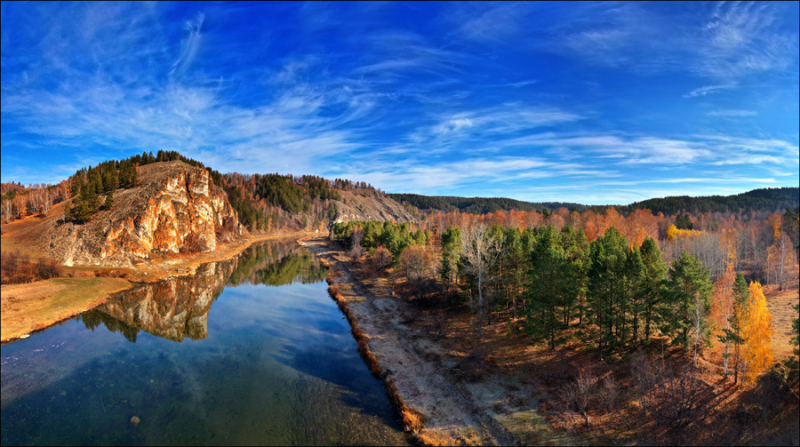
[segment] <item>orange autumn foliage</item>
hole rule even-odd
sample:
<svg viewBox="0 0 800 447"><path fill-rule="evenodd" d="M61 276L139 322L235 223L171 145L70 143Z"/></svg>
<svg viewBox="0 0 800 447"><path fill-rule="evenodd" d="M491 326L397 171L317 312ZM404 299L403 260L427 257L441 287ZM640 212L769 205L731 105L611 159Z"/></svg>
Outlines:
<svg viewBox="0 0 800 447"><path fill-rule="evenodd" d="M758 377L773 365L773 356L771 344L772 330L772 318L768 309L765 296L760 283L754 280L749 287L750 298L742 320L742 337L745 341L742 350L742 359L744 363L744 381L750 383L755 382Z"/></svg>
<svg viewBox="0 0 800 447"><path fill-rule="evenodd" d="M735 271L730 263L728 268L723 275L718 278L714 283L714 292L712 296L711 319L714 323L714 332L710 340L719 341L719 337L724 335L724 330L730 330L730 320L736 310L736 304L733 290L736 276ZM721 343L715 343L714 347L723 358L723 363L726 373L728 369L728 357L731 353L731 345L730 341L725 341Z"/></svg>

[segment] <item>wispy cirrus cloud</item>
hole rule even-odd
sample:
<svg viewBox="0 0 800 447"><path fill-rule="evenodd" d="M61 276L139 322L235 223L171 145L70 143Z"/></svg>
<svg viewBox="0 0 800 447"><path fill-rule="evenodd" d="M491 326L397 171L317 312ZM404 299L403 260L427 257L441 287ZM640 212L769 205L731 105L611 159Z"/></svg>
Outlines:
<svg viewBox="0 0 800 447"><path fill-rule="evenodd" d="M790 6L773 3L745 2L696 4L696 7L670 11L668 19L664 14L665 10L654 4L628 3L585 3L566 8L557 8L539 4L489 5L455 8L460 21L459 34L466 39L488 43L518 44L524 42L546 51L567 55L588 63L629 69L644 73L681 71L719 79L731 79L772 70L790 69L796 72L798 37L797 31L778 25L789 14L794 14Z"/></svg>
<svg viewBox="0 0 800 447"><path fill-rule="evenodd" d="M37 181L74 167L145 151L176 150L223 171L304 173L368 181L387 190L434 194L522 196L548 194L616 198L638 190L655 192L691 186L698 192L763 185L754 179L779 179L771 185L797 184L796 56L791 51L798 30L784 4L687 4L683 6L623 3L559 4L538 3L323 5L70 3L24 7L4 2L2 18L2 171L4 180ZM707 188L689 181L708 178Z"/></svg>
<svg viewBox="0 0 800 447"><path fill-rule="evenodd" d="M187 37L183 41L181 53L178 59L174 63L170 74L186 72L185 71L195 58L200 47L202 35L200 33L205 17L203 13L198 13L195 19L186 21L184 28L188 33Z"/></svg>
<svg viewBox="0 0 800 447"><path fill-rule="evenodd" d="M718 93L722 91L736 88L736 84L728 84L726 85L712 85L700 87L695 89L688 93L683 95L684 98L704 97L709 94Z"/></svg>
<svg viewBox="0 0 800 447"><path fill-rule="evenodd" d="M729 117L745 117L756 116L758 113L752 110L717 110L706 113L710 116Z"/></svg>

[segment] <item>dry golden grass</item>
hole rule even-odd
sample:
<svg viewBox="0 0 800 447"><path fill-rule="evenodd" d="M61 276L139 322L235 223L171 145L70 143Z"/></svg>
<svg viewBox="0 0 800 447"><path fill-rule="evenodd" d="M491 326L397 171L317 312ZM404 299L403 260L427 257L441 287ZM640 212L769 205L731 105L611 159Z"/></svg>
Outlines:
<svg viewBox="0 0 800 447"><path fill-rule="evenodd" d="M90 278L61 278L25 284L6 285L0 286L0 296L2 325L0 337L5 341L20 337L35 330L42 329L92 308L104 302L108 295L130 287L130 283L124 279L88 277Z"/></svg>
<svg viewBox="0 0 800 447"><path fill-rule="evenodd" d="M791 320L798 317L797 312L792 308L799 302L798 293L798 281L795 280L783 291L778 290L777 286L771 286L765 287L765 294L769 310L772 317L773 331L772 343L774 358L777 360L783 360L793 355L793 346L791 345L792 331Z"/></svg>
<svg viewBox="0 0 800 447"><path fill-rule="evenodd" d="M23 219L3 225L3 233L0 239L2 242L2 250L8 252L19 252L20 254L29 256L33 261L43 257L43 251L38 249L40 238L48 224L57 220L63 217L65 202L53 205L47 217L41 216L29 216Z"/></svg>
<svg viewBox="0 0 800 447"><path fill-rule="evenodd" d="M474 428L469 427L466 429L445 429L441 428L431 429L424 429L415 435L416 442L421 445L436 447L445 446L478 446L486 444L485 437L481 436Z"/></svg>

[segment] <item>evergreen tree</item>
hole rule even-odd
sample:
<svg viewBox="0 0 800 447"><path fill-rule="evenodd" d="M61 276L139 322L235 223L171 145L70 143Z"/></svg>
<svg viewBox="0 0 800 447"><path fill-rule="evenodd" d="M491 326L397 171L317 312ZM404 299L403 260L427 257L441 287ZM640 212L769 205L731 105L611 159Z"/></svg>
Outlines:
<svg viewBox="0 0 800 447"><path fill-rule="evenodd" d="M640 286L641 297L644 308L644 337L645 341L649 340L651 332L651 325L659 323L658 318L665 290L666 276L668 268L664 260L662 253L654 240L648 237L644 241L640 249L642 263L644 268Z"/></svg>
<svg viewBox="0 0 800 447"><path fill-rule="evenodd" d="M562 245L564 249L566 266L564 272L565 301L563 311L563 323L568 327L573 317L577 316L581 322L583 312L589 262L589 243L583 230L576 233L571 226L564 226L561 231L562 239Z"/></svg>
<svg viewBox="0 0 800 447"><path fill-rule="evenodd" d="M114 192L115 191L111 190L106 197L105 201L102 208L105 210L109 210L113 207L114 201Z"/></svg>
<svg viewBox="0 0 800 447"><path fill-rule="evenodd" d="M669 293L670 305L666 310L664 332L673 336L673 342L679 344L686 350L690 343L690 332L694 331L696 344L705 339L708 335L709 327L704 317L710 308L710 297L713 292L713 285L710 279L710 271L695 257L684 251L678 260L673 261L670 271Z"/></svg>
<svg viewBox="0 0 800 447"><path fill-rule="evenodd" d="M527 253L523 248L522 233L517 227L510 227L506 229L504 237L505 241L505 249L503 258L500 265L501 273L501 282L503 289L503 293L505 302L510 304L513 318L517 319L517 311L518 301L524 292L523 288L525 283L529 263Z"/></svg>
<svg viewBox="0 0 800 447"><path fill-rule="evenodd" d="M635 346L639 341L639 333L641 316L646 312L647 307L646 296L643 292L643 285L646 271L639 247L633 245L629 250L626 262L626 268L625 279L627 304L627 312L622 311L622 325L623 329L620 332L620 340L624 341L628 339L627 334L630 329L630 335L631 344ZM629 312L629 318L625 317Z"/></svg>
<svg viewBox="0 0 800 447"><path fill-rule="evenodd" d="M461 238L461 231L458 227L450 226L446 231L442 232L441 239L443 260L441 265L442 277L446 283L452 282L452 274L455 270L456 262L460 255L462 245Z"/></svg>
<svg viewBox="0 0 800 447"><path fill-rule="evenodd" d="M594 324L597 332L585 334L597 342L600 359L603 358L604 347L610 350L617 348L618 341L615 335L616 324L620 323L620 318L617 313L626 307L626 288L625 281L628 244L627 239L616 229L612 227L607 230L605 234L592 242L590 250L591 266L588 271L587 316L590 323Z"/></svg>
<svg viewBox="0 0 800 447"><path fill-rule="evenodd" d="M568 266L560 235L551 225L541 229L530 256L531 269L528 284L528 309L526 329L528 334L534 343L546 343L552 350L563 341L559 334L566 327L559 312L566 302L567 289L565 276Z"/></svg>

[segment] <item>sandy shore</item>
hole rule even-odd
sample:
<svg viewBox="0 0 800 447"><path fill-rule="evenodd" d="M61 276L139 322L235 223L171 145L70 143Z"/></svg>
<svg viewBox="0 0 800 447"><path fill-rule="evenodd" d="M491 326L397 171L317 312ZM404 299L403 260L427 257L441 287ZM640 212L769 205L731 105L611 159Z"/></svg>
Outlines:
<svg viewBox="0 0 800 447"><path fill-rule="evenodd" d="M449 368L442 368L440 358L447 355L444 348L430 338L416 332L413 325L403 324L407 315L413 312L406 301L394 296L389 286L379 281L370 287L360 280L346 265L344 255L339 247L324 238L310 238L297 241L318 255L329 268L329 283L340 291L349 309L356 317L359 328L369 336L368 345L388 377L392 378L398 392L409 407L422 413L425 427L416 437L420 443L520 445L518 439L502 424L486 411L486 403L455 376Z"/></svg>

